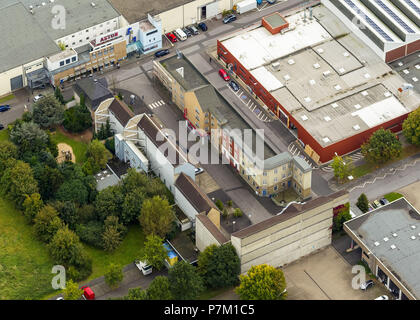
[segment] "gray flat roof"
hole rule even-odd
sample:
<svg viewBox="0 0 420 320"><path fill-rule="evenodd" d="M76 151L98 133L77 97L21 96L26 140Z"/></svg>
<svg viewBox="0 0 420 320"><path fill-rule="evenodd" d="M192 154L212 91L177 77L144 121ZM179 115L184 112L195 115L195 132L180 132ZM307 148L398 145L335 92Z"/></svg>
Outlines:
<svg viewBox="0 0 420 320"><path fill-rule="evenodd" d="M404 197L387 205L358 217L346 223L347 226L367 247L402 283L413 295L420 299L420 214ZM393 244L395 248L391 248Z"/></svg>
<svg viewBox="0 0 420 320"><path fill-rule="evenodd" d="M6 3L1 1L0 6L1 19L0 20L0 30L2 30L0 41L0 73L14 68L60 51L58 47L51 38L48 37L39 25L21 3L17 3L6 6L2 6Z"/></svg>
<svg viewBox="0 0 420 320"><path fill-rule="evenodd" d="M95 0L91 1L85 0L56 0L52 3L49 1L45 0L45 6L40 5L40 3L33 0L15 0L15 2L21 2L29 11L29 6L32 5L34 14L32 15L46 33L54 40L64 37L79 31L112 19L121 16L116 9L106 0ZM52 20L54 16L52 12L52 8L57 5L61 5L66 9L65 24L65 28L54 29L52 26ZM90 3L95 3L94 8Z"/></svg>
<svg viewBox="0 0 420 320"><path fill-rule="evenodd" d="M126 18L129 23L133 23L138 21L146 17L148 13L156 14L179 6L194 1L192 0L173 0L159 1L137 0L110 0L113 6Z"/></svg>

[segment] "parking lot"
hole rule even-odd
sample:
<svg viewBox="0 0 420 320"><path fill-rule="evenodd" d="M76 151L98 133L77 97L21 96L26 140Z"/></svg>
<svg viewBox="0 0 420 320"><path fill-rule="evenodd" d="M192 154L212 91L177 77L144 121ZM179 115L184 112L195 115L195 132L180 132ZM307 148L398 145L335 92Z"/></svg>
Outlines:
<svg viewBox="0 0 420 320"><path fill-rule="evenodd" d="M288 300L372 300L382 295L390 295L386 288L375 281L375 285L366 291L358 290L354 290L351 285L354 274L352 274L352 268L337 252L333 247L330 246L314 254L303 258L287 266L283 269L285 274L288 293Z"/></svg>
<svg viewBox="0 0 420 320"><path fill-rule="evenodd" d="M416 209L420 211L420 196L419 198L420 190L420 181L415 183L414 183L407 186L397 191L399 193L403 195Z"/></svg>

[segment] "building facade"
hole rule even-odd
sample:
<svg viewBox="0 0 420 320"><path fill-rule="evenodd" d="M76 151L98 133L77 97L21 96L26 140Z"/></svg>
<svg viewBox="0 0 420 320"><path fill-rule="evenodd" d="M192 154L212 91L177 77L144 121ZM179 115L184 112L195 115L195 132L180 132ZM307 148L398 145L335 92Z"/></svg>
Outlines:
<svg viewBox="0 0 420 320"><path fill-rule="evenodd" d="M169 91L173 102L180 108L190 128L196 130L203 136L207 137L219 152L223 159L230 163L257 194L264 197L270 197L288 188L292 188L303 198L308 198L311 194L312 167L301 158L291 156L288 152L276 155L263 140L241 117L230 105L201 74L186 57L181 54L158 61L154 61L154 74Z"/></svg>

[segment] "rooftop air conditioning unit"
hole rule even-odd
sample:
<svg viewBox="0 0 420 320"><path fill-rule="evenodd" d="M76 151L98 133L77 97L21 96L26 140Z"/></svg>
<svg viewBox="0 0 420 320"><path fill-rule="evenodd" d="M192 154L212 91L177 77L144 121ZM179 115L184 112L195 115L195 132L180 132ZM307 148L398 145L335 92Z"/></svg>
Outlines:
<svg viewBox="0 0 420 320"><path fill-rule="evenodd" d="M280 67L280 63L278 62L276 62L272 64L272 68L277 71L278 71Z"/></svg>

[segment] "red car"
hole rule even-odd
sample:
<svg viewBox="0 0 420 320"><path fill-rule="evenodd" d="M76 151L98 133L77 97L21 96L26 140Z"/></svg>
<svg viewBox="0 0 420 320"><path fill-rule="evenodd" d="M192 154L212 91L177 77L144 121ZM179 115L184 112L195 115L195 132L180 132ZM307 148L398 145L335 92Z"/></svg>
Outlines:
<svg viewBox="0 0 420 320"><path fill-rule="evenodd" d="M87 286L84 286L80 288L83 290L83 293L82 297L87 300L94 300L95 298L95 294L91 288Z"/></svg>
<svg viewBox="0 0 420 320"><path fill-rule="evenodd" d="M229 81L230 79L229 75L227 73L224 69L220 69L219 71L219 75L226 81Z"/></svg>
<svg viewBox="0 0 420 320"><path fill-rule="evenodd" d="M173 33L170 32L166 34L167 38L173 43L177 42L178 41L176 37Z"/></svg>

